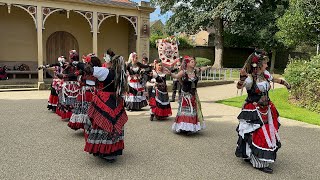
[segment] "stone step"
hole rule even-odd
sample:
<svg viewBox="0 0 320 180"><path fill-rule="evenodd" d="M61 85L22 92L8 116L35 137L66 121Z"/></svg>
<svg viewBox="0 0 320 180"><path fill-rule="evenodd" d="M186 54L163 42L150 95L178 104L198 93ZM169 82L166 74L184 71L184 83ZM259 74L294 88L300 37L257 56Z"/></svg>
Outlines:
<svg viewBox="0 0 320 180"><path fill-rule="evenodd" d="M38 88L17 88L15 89L0 89L0 92L15 91L31 91L38 90Z"/></svg>
<svg viewBox="0 0 320 180"><path fill-rule="evenodd" d="M14 85L0 85L0 89L15 89L20 88L18 89L23 88L37 88L37 84L18 84L18 85L16 84Z"/></svg>
<svg viewBox="0 0 320 180"><path fill-rule="evenodd" d="M20 85L15 84L13 85L0 85L0 91L22 91L26 90L24 91L31 90L38 90L38 84L18 84ZM51 84L45 84L45 90L48 90L50 88Z"/></svg>

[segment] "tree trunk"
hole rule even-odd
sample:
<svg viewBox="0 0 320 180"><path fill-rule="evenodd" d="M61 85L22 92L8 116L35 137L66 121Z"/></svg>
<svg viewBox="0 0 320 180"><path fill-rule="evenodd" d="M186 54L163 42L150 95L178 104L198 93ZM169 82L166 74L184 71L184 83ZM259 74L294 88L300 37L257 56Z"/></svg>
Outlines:
<svg viewBox="0 0 320 180"><path fill-rule="evenodd" d="M274 49L272 49L272 55L271 62L270 73L274 73L274 69L276 54L276 50Z"/></svg>
<svg viewBox="0 0 320 180"><path fill-rule="evenodd" d="M222 68L223 62L223 48L224 44L223 37L223 23L222 19L218 17L214 19L214 24L215 38L214 42L215 50L215 59L213 67L216 68Z"/></svg>

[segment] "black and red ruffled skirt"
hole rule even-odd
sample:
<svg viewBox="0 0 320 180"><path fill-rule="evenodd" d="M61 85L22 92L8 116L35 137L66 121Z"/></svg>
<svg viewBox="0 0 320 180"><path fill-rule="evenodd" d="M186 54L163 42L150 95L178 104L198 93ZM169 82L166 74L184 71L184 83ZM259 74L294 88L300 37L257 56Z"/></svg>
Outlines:
<svg viewBox="0 0 320 180"><path fill-rule="evenodd" d="M73 109L75 105L77 97L80 91L79 83L76 81L65 81L62 86L61 90L60 90L58 95L59 99L59 103L57 107L56 114L58 114L61 118L62 119L67 119L71 118Z"/></svg>
<svg viewBox="0 0 320 180"><path fill-rule="evenodd" d="M279 114L276 108L272 102L269 102L269 106L260 107L251 103L246 103L238 117L239 123L237 130L239 137L236 152L236 156L244 158L248 158L249 154L247 153L246 146L250 147L252 155L259 159L261 159L264 161L273 162L276 158L276 154L277 150L281 147L280 138L278 132L280 125L279 118Z"/></svg>
<svg viewBox="0 0 320 180"><path fill-rule="evenodd" d="M168 92L166 91L161 91L155 88L150 92L149 97L149 105L151 109L151 113L158 117L162 118L171 116L172 115L172 111L169 99Z"/></svg>
<svg viewBox="0 0 320 180"><path fill-rule="evenodd" d="M94 86L84 86L81 91L79 95L77 96L77 100L74 107L72 115L69 121L68 125L70 128L76 130L85 128L84 127L84 123L89 119L88 114L88 110L92 101L94 94L96 93L95 88Z"/></svg>
<svg viewBox="0 0 320 180"><path fill-rule="evenodd" d="M197 94L192 94L188 92L183 92L182 90L179 100L178 104L179 104L177 113L174 124L172 126L172 130L176 132L182 132L180 131L191 132L197 132L203 129L205 129L205 123L204 123L200 104L199 100L197 98Z"/></svg>
<svg viewBox="0 0 320 180"><path fill-rule="evenodd" d="M52 83L51 86L50 90L50 95L48 99L48 107L47 105L48 110L52 110L52 111L56 112L57 107L59 102L58 93L58 92L61 88L62 84L63 81L57 78L54 78Z"/></svg>
<svg viewBox="0 0 320 180"><path fill-rule="evenodd" d="M139 79L132 79L128 78L130 79L128 83L129 87L129 92L125 97L125 105L128 110L140 110L148 105L146 98L146 96L144 96L144 86L141 84Z"/></svg>
<svg viewBox="0 0 320 180"><path fill-rule="evenodd" d="M92 102L90 106L88 111L88 115L90 119L86 122L84 126L85 130L85 136L86 142L85 146L84 151L101 157L110 156L114 156L121 155L124 148L124 126L128 119L124 106L124 100L120 97L116 97L115 92L98 92L96 96L93 97Z"/></svg>

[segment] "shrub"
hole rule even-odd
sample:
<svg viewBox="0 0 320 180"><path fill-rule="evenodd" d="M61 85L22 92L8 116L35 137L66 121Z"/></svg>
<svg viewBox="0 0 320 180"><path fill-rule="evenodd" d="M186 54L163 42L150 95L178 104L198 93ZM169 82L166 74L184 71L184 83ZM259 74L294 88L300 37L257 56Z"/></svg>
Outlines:
<svg viewBox="0 0 320 180"><path fill-rule="evenodd" d="M284 78L292 85L291 96L295 99L297 103L301 106L320 113L320 78L319 80L320 74L320 56L313 56L310 60L298 59L291 59L285 70Z"/></svg>
<svg viewBox="0 0 320 180"><path fill-rule="evenodd" d="M206 58L200 57L196 57L197 67L205 66L212 65L212 64L211 60L210 60Z"/></svg>
<svg viewBox="0 0 320 180"><path fill-rule="evenodd" d="M179 44L178 48L179 46L179 49L183 49L190 48L194 47L191 42L187 37L178 37Z"/></svg>
<svg viewBox="0 0 320 180"><path fill-rule="evenodd" d="M166 37L156 34L151 34L150 39L149 37L150 44L150 48L156 48L156 40L165 38Z"/></svg>

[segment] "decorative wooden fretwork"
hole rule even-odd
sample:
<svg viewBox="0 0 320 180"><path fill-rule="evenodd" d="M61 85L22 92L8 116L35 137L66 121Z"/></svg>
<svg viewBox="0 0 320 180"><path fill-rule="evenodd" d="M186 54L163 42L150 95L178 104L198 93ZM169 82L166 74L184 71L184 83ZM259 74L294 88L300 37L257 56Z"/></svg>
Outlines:
<svg viewBox="0 0 320 180"><path fill-rule="evenodd" d="M100 28L100 27L104 20L105 20L112 17L117 16L115 14L103 13L99 13L99 11L97 15L98 17L98 33Z"/></svg>
<svg viewBox="0 0 320 180"><path fill-rule="evenodd" d="M90 26L91 32L93 32L93 12L87 11L74 10L74 12L75 12L83 16L88 22Z"/></svg>
<svg viewBox="0 0 320 180"><path fill-rule="evenodd" d="M36 29L37 27L37 18L36 14L37 10L37 7L32 5L28 5L14 4L8 4L8 11L10 14L11 10L11 5L22 9L28 13L32 18L35 24Z"/></svg>
<svg viewBox="0 0 320 180"><path fill-rule="evenodd" d="M133 27L135 31L135 35L139 34L138 33L137 28L137 17L136 16L132 16L120 15L120 17L124 18L130 22Z"/></svg>
<svg viewBox="0 0 320 180"><path fill-rule="evenodd" d="M43 28L44 30L45 28L45 23L48 17L53 13L61 11L67 11L64 9L58 8L46 7L42 7L42 16L43 22L42 20Z"/></svg>

